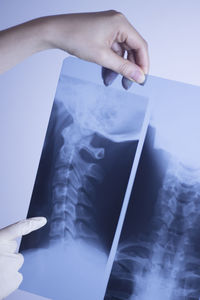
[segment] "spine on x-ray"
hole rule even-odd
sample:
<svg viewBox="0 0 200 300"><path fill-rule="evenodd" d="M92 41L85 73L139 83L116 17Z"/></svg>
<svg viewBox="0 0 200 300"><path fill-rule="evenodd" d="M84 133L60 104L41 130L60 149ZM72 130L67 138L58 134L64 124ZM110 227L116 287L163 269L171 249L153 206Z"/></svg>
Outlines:
<svg viewBox="0 0 200 300"><path fill-rule="evenodd" d="M149 258L151 250L149 250L149 243L141 239L139 243L132 240L130 243L126 243L119 246L115 259L112 270L106 293L105 300L129 300L132 295L136 296L135 291L137 276L142 273L145 274L150 268L150 263ZM153 299L148 298L149 300Z"/></svg>
<svg viewBox="0 0 200 300"><path fill-rule="evenodd" d="M51 241L59 239L66 241L70 239L82 238L87 239L96 239L97 237L94 229L93 211L94 209L91 196L93 192L93 187L90 178L93 178L98 181L102 179L102 169L97 164L91 161L96 161L104 157L104 148L96 148L91 145L91 141L94 133L86 134L84 135L80 128L77 124L73 123L69 127L64 128L61 134L64 142L58 153L56 161L52 187L52 210L50 230L50 237ZM85 149L90 157L90 162L87 161L82 158L80 152L81 149Z"/></svg>
<svg viewBox="0 0 200 300"><path fill-rule="evenodd" d="M170 274L170 279L167 281L171 282L170 287L169 287L172 299L199 299L200 293L200 249L198 246L199 242L199 234L197 230L197 224L199 224L200 219L199 215L200 201L200 187L199 176L200 170L191 169L176 161L177 160L172 160L167 171L157 203L157 213L159 210L161 214L155 213L160 218L161 222L156 221L158 225L157 227L158 237L154 249L154 262L157 256L157 264L162 266L163 281L165 274ZM160 256L156 255L156 246L160 245ZM163 225L162 220L164 220ZM198 250L194 248L199 248Z"/></svg>
<svg viewBox="0 0 200 300"><path fill-rule="evenodd" d="M151 226L151 233L141 234L128 242L121 245L118 249L106 295L105 300L118 299L116 300L135 299L155 299L155 296L168 300L199 299L200 293L200 248L199 243L200 239L198 231L200 220L199 214L200 204L200 183L196 181L197 175L195 170L188 169L180 163L172 161L169 167L160 190L156 205L155 214Z"/></svg>

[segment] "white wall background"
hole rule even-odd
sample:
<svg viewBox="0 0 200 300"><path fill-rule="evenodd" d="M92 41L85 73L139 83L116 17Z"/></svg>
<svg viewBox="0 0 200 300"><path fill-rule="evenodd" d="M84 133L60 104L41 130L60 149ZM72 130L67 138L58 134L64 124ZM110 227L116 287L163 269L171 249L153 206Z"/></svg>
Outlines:
<svg viewBox="0 0 200 300"><path fill-rule="evenodd" d="M25 217L26 215L32 191L48 120L55 92L62 61L66 54L58 50L53 50L37 54L29 58L11 70L0 76L0 227L7 225ZM100 1L88 0L83 1L51 0L0 0L0 30L39 16L51 14L115 9L124 13L132 23L148 42L151 62L150 74L153 75L196 85L200 85L200 61L199 57L200 49L199 33L200 25L200 0L170 0L166 1L156 0L126 0L122 1L116 0L104 0Z"/></svg>

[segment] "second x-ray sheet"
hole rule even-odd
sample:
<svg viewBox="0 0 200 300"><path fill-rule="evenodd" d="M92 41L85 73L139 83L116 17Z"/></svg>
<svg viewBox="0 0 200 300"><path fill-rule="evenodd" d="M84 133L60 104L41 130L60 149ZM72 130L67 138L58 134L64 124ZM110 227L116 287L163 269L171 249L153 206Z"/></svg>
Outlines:
<svg viewBox="0 0 200 300"><path fill-rule="evenodd" d="M109 259L114 260L104 299L109 300L196 300L200 299L200 120L199 116L200 108L200 88L152 77L150 90L154 92L155 102L150 123L145 140L127 211L115 257Z"/></svg>
<svg viewBox="0 0 200 300"><path fill-rule="evenodd" d="M28 217L40 215L47 217L48 223L44 228L23 238L21 248L25 261L22 271L24 278L21 288L30 292L56 300L70 300L97 299L102 292L102 285L105 268L110 251L133 164L141 134L148 103L147 98L122 90L120 83L118 88L104 87L100 80L100 68L89 64L89 71L85 62L84 65L85 79L81 79L75 76L69 76L70 71L70 65L67 58L63 64L49 123L30 205ZM97 71L99 78L99 84L87 80L87 74L96 76ZM75 61L71 68L77 68L77 72L81 72L83 62Z"/></svg>

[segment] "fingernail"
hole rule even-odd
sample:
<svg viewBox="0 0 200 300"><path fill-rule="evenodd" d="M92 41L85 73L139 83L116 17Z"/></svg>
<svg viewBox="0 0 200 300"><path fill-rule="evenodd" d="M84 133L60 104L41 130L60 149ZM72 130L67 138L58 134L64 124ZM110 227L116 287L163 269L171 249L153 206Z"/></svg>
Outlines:
<svg viewBox="0 0 200 300"><path fill-rule="evenodd" d="M111 85L112 82L106 79L103 80L105 86L107 86Z"/></svg>
<svg viewBox="0 0 200 300"><path fill-rule="evenodd" d="M102 71L103 81L105 86L107 86L111 85L118 75L119 74L115 72L108 69L106 69L103 73Z"/></svg>
<svg viewBox="0 0 200 300"><path fill-rule="evenodd" d="M148 74L146 74L145 77L145 79L143 83L140 83L140 85L144 86L146 83L148 78Z"/></svg>
<svg viewBox="0 0 200 300"><path fill-rule="evenodd" d="M33 217L28 219L31 220L35 222L38 222L46 224L47 220L45 217Z"/></svg>
<svg viewBox="0 0 200 300"><path fill-rule="evenodd" d="M46 218L42 217L32 217L34 218L30 218L26 220L26 224L24 228L23 229L22 235L28 234L34 230L36 230L44 226L47 222Z"/></svg>
<svg viewBox="0 0 200 300"><path fill-rule="evenodd" d="M43 226L47 223L47 219L44 217L34 217L29 219L33 225L34 228L39 228Z"/></svg>
<svg viewBox="0 0 200 300"><path fill-rule="evenodd" d="M122 79L122 85L124 88L124 89L128 90L132 85L133 84L133 80L130 80L124 77Z"/></svg>
<svg viewBox="0 0 200 300"><path fill-rule="evenodd" d="M141 84L145 81L145 77L144 73L138 70L137 70L131 75L130 79L135 81L140 84Z"/></svg>

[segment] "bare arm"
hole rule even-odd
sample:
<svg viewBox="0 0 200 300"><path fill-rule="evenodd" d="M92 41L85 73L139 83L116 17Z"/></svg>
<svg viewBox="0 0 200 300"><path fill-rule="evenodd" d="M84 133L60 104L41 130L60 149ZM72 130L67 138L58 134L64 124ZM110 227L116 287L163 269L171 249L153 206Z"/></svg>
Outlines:
<svg viewBox="0 0 200 300"><path fill-rule="evenodd" d="M143 82L149 69L149 62L147 44L146 42L122 14L115 11L106 11L106 12L71 14L52 16L39 18L5 30L0 32L0 73L2 73L27 57L37 52L53 48L61 49L82 59L94 62L106 68L111 70L139 83ZM127 53L127 59L123 58L126 51Z"/></svg>
<svg viewBox="0 0 200 300"><path fill-rule="evenodd" d="M46 34L45 32L46 28L45 23L43 18L27 22L19 25L2 31L0 31L0 73L2 73L13 67L15 65L29 56L35 53L49 48L45 45L44 38Z"/></svg>

